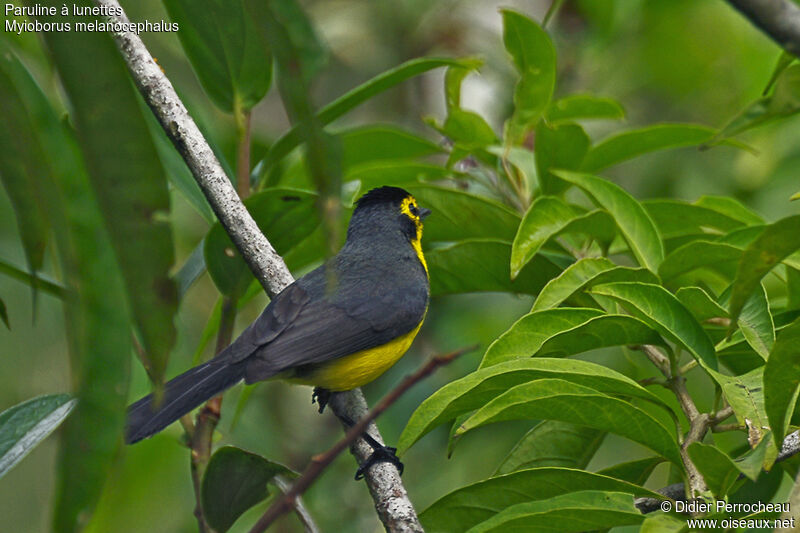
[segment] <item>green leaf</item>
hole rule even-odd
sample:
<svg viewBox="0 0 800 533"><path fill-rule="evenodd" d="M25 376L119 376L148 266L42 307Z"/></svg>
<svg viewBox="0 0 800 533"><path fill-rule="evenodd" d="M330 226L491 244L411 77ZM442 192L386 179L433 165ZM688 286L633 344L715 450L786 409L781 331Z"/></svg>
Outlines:
<svg viewBox="0 0 800 533"><path fill-rule="evenodd" d="M34 152L35 148L17 133L24 129L14 125L27 120L23 104L17 99L10 79L0 69L0 98L5 103L4 108L5 120L0 132L0 178L16 216L17 224L29 271L34 274L42 268L48 231L48 222L41 208L40 202L34 189L36 178L30 174L46 172L45 167ZM0 55L0 61L5 59Z"/></svg>
<svg viewBox="0 0 800 533"><path fill-rule="evenodd" d="M779 452L778 448L774 446L774 439L771 431L762 428L765 434L754 448L750 449L745 453L734 460L734 463L741 473L753 482L757 482L763 471L771 471Z"/></svg>
<svg viewBox="0 0 800 533"><path fill-rule="evenodd" d="M121 450L131 353L131 320L126 306L123 280L75 139L49 106L45 104L40 107L43 126L36 131L53 178L53 185L45 190L62 270L72 292L64 309L77 408L63 426L58 457L53 530L58 533L78 531L90 517ZM44 32L44 37L75 111L75 121L81 135L93 138L108 115L93 113L95 104L108 112L107 106L124 105L126 113L133 107L119 101L130 97L135 101L127 71L110 36L91 32ZM120 133L121 120L103 128L109 152L98 156L125 166L133 148L115 144L140 130L133 120L130 132ZM24 94L33 101L47 102L36 87ZM108 96L98 100L96 89L99 85L109 90ZM134 168L149 168L149 163L132 162ZM75 23L75 19L58 17L58 22ZM86 1L78 3L84 8L90 5ZM57 7L54 2L48 0L47 5ZM43 16L42 22L54 22Z"/></svg>
<svg viewBox="0 0 800 533"><path fill-rule="evenodd" d="M738 219L727 215L711 208L676 200L667 199L643 200L642 205L653 220L663 238L671 238L696 234L728 232L743 226L745 223Z"/></svg>
<svg viewBox="0 0 800 533"><path fill-rule="evenodd" d="M37 271L42 268L49 227L39 187L49 179L49 169L45 163L38 143L31 136L31 132L44 125L35 122L37 115L37 106L30 96L25 100L24 95L31 89L40 92L34 80L15 55L4 43L0 42L0 98L4 103L4 112L0 119L0 178L13 208L29 271L32 275L31 287L35 298L38 287Z"/></svg>
<svg viewBox="0 0 800 533"><path fill-rule="evenodd" d="M639 485L643 485L651 475L656 466L664 462L664 459L660 457L648 457L648 458L636 460L618 464L601 470L597 472L598 474L618 479Z"/></svg>
<svg viewBox="0 0 800 533"><path fill-rule="evenodd" d="M788 66L792 64L796 58L795 55L789 52L782 50L776 62L776 64L770 77L762 93L765 95L772 89L778 79Z"/></svg>
<svg viewBox="0 0 800 533"><path fill-rule="evenodd" d="M322 125L326 125L376 95L396 85L413 77L433 69L448 66L464 66L469 64L469 60L462 60L446 58L416 58L408 61L392 69L385 71L346 93L332 102L320 109L316 117ZM257 165L262 169L260 178L281 159L302 142L299 127L295 126L273 143L264 159Z"/></svg>
<svg viewBox="0 0 800 533"><path fill-rule="evenodd" d="M738 261L742 255L741 248L728 244L703 240L696 240L679 247L666 256L658 269L658 274L665 283L670 281L683 274L699 268L708 267L725 274L731 271L731 265Z"/></svg>
<svg viewBox="0 0 800 533"><path fill-rule="evenodd" d="M263 233L268 239L278 254L282 255L303 239L312 233L319 223L315 206L317 195L311 192L296 189L282 188L273 188L256 193L245 200L245 205ZM238 294L253 280L252 274L236 248L220 224L216 223L210 230L205 239L204 250L205 264L217 288L224 294L231 296Z"/></svg>
<svg viewBox="0 0 800 533"><path fill-rule="evenodd" d="M297 60L292 66L291 75L301 78L307 86L328 61L328 52L323 43L317 35L311 21L298 1L294 0L272 0L269 7L276 19L284 29L289 39L288 45L294 50ZM248 14L257 18L252 10Z"/></svg>
<svg viewBox="0 0 800 533"><path fill-rule="evenodd" d="M651 272L644 268L619 267L606 258L583 258L567 268L557 277L553 279L544 287L535 300L531 311L537 311L555 307L567 301L576 294L596 284L624 281L640 281L646 283L658 283L658 278Z"/></svg>
<svg viewBox="0 0 800 533"><path fill-rule="evenodd" d="M655 225L642 206L624 190L615 184L602 178L585 174L563 171L555 171L557 176L583 189L594 201L597 205L607 210L614 218L621 232L638 262L655 273L659 265L664 258L663 243Z"/></svg>
<svg viewBox="0 0 800 533"><path fill-rule="evenodd" d="M746 302L737 320L737 324L747 342L762 358L766 359L775 341L775 331L766 291L762 283L761 290L756 289ZM727 305L730 289L721 295L720 301L723 305Z"/></svg>
<svg viewBox="0 0 800 533"><path fill-rule="evenodd" d="M786 282L787 298L786 309L800 309L800 270L787 266L786 269Z"/></svg>
<svg viewBox="0 0 800 533"><path fill-rule="evenodd" d="M399 440L397 453L403 453L415 442L433 428L459 415L473 410L482 406L515 386L544 378L560 378L567 379L579 386L591 387L595 394L608 393L642 398L660 404L659 400L645 389L629 378L617 372L597 364L579 360L536 358L510 361L479 370L444 386L424 401L413 413Z"/></svg>
<svg viewBox="0 0 800 533"><path fill-rule="evenodd" d="M497 143L498 139L493 130L483 117L474 112L460 109L450 109L444 123L440 126L432 125L442 134L453 142L455 148L451 154L449 162L462 157L455 158L453 154L462 151L470 153Z"/></svg>
<svg viewBox="0 0 800 533"><path fill-rule="evenodd" d="M444 152L441 146L427 139L393 126L382 125L364 126L347 130L338 134L342 144L342 164L344 168L350 168L370 161L400 159L414 159Z"/></svg>
<svg viewBox="0 0 800 533"><path fill-rule="evenodd" d="M587 172L595 172L647 153L672 148L701 145L711 140L715 133L714 129L703 126L688 124L659 124L639 129L629 130L605 139L591 148L584 159L582 169Z"/></svg>
<svg viewBox="0 0 800 533"><path fill-rule="evenodd" d="M551 279L560 273L562 269L549 258L540 253L525 267L515 280L511 281L509 266L511 250L511 245L503 241L491 239L470 239L457 242L450 245L429 250L425 254L431 281L431 295L486 291L512 292L527 294L536 294Z"/></svg>
<svg viewBox="0 0 800 533"><path fill-rule="evenodd" d="M553 102L547 112L547 119L551 124L586 119L602 119L619 120L625 118L625 112L620 103L613 99L587 95L571 95Z"/></svg>
<svg viewBox="0 0 800 533"><path fill-rule="evenodd" d="M682 305L678 299L662 287L653 284L626 282L621 282L595 286L591 292L613 298L619 301L633 314L670 340L678 343L691 352L700 365L708 370L716 370L718 366L714 347L706 333L691 313Z"/></svg>
<svg viewBox="0 0 800 533"><path fill-rule="evenodd" d="M697 320L702 322L711 318L726 318L728 315L727 311L701 288L691 286L689 287L682 287L676 292L676 296L685 307L694 315Z"/></svg>
<svg viewBox="0 0 800 533"><path fill-rule="evenodd" d="M472 58L470 59L464 59L465 65L461 66L451 66L446 69L445 76L445 100L448 111L460 108L461 88L464 78L472 72L478 70L483 64L483 60L479 58Z"/></svg>
<svg viewBox="0 0 800 533"><path fill-rule="evenodd" d="M469 431L487 424L508 420L527 419L549 419L587 426L617 434L644 445L677 465L681 465L680 450L672 433L651 415L626 401L607 395L595 389L568 380L544 378L513 386L481 407L459 427L454 436L459 437Z"/></svg>
<svg viewBox="0 0 800 533"><path fill-rule="evenodd" d="M557 197L547 196L541 196L534 201L525 214L513 240L510 266L512 279L515 279L522 269L549 239L560 232L570 222L578 216L578 211Z"/></svg>
<svg viewBox="0 0 800 533"><path fill-rule="evenodd" d="M164 4L171 19L179 25L180 29L177 34L197 76L210 99L223 111L232 112L240 108L248 110L255 106L265 95L271 83L272 61L266 45L254 27L252 18L246 14L241 0L164 0Z"/></svg>
<svg viewBox="0 0 800 533"><path fill-rule="evenodd" d="M303 11L295 0L277 0L270 2L261 2L257 0L245 0L249 15L253 18L255 27L262 37L270 46L275 59L278 87L284 107L292 123L297 126L298 137L305 143L303 159L309 177L319 195L317 205L321 225L327 245L325 249L326 256L331 256L338 249L341 239L339 214L342 192L342 152L340 139L324 130L323 124L317 116L311 95L310 82L313 75L315 55L309 52L309 46L313 48L317 42Z"/></svg>
<svg viewBox="0 0 800 533"><path fill-rule="evenodd" d="M800 65L793 65L779 74L775 82L775 88L772 94L763 97L753 102L721 129L711 142L716 143L722 140L739 134L743 132L769 123L777 120L787 118L800 112Z"/></svg>
<svg viewBox="0 0 800 533"><path fill-rule="evenodd" d="M523 146L507 146L493 145L486 148L487 152L497 157L500 165L509 164L513 166L523 179L523 192L529 192L534 189L538 179L537 164L535 155L533 151Z"/></svg>
<svg viewBox="0 0 800 533"><path fill-rule="evenodd" d="M758 287L762 278L776 265L795 251L800 249L800 215L794 215L780 220L768 226L745 250L741 257L733 286L729 308L731 318L733 323L737 320L746 302L750 296Z"/></svg>
<svg viewBox="0 0 800 533"><path fill-rule="evenodd" d="M686 519L679 515L666 514L662 513L652 513L647 516L640 529L640 533L684 533L689 531Z"/></svg>
<svg viewBox="0 0 800 533"><path fill-rule="evenodd" d="M582 490L553 497L549 499L512 505L489 519L472 527L469 533L503 532L520 530L532 533L553 531L556 523L558 531L567 532L577 532L599 530L612 527L641 524L646 517L634 506L632 495L625 493Z"/></svg>
<svg viewBox="0 0 800 533"><path fill-rule="evenodd" d="M505 458L497 469L494 475L499 475L533 467L555 466L569 468L584 469L602 443L606 433L594 429L553 420L547 420L538 424L523 436Z"/></svg>
<svg viewBox="0 0 800 533"><path fill-rule="evenodd" d="M450 533L454 531L464 531L488 519L512 505L534 501L544 501L560 495L578 491L593 490L620 492L637 496L663 498L658 494L633 484L596 474L579 470L554 467L547 467L519 471L506 475L498 476L457 489L437 501L420 514L420 521L428 533Z"/></svg>
<svg viewBox="0 0 800 533"><path fill-rule="evenodd" d="M169 274L174 262L174 245L170 224L164 219L170 208L167 181L138 101L139 96L131 83L126 65L109 37L84 33L74 34L56 34L50 42L59 72L73 109L72 114L90 178L125 284L129 304L138 329L149 374L156 383L162 380L176 336L173 320L177 310L177 290ZM104 98L98 98L96 88L102 86L106 92ZM90 68L84 61L90 54L93 59Z"/></svg>
<svg viewBox="0 0 800 533"><path fill-rule="evenodd" d="M763 380L765 408L774 437L775 443L782 443L795 405L800 387L800 360L796 351L800 345L800 319L797 319L780 332L768 358L764 371Z"/></svg>
<svg viewBox="0 0 800 533"><path fill-rule="evenodd" d="M387 185L405 188L420 181L427 180L438 180L447 178L456 173L440 165L425 163L419 163L405 159L397 160L376 160L356 165L348 169L345 175L345 181L361 181L360 191L365 192L377 187Z"/></svg>
<svg viewBox="0 0 800 533"><path fill-rule="evenodd" d="M63 422L77 403L66 394L54 394L41 396L21 403L7 409L0 414L0 479L4 475L20 461Z"/></svg>
<svg viewBox="0 0 800 533"><path fill-rule="evenodd" d="M626 315L603 315L589 320L571 329L555 334L545 341L534 355L540 356L563 357L605 347L630 345L653 344L663 346L668 346L660 335L644 322L634 317Z"/></svg>
<svg viewBox="0 0 800 533"><path fill-rule="evenodd" d="M737 420L740 424L749 428L750 438L752 445L760 441L763 436L763 428L768 427L768 421L765 409L765 405L762 375L765 368L761 367L739 376L718 375L714 377L721 386L723 394L734 411Z"/></svg>
<svg viewBox="0 0 800 533"><path fill-rule="evenodd" d="M514 65L520 76L514 91L514 110L506 125L506 145L519 145L527 133L534 127L549 104L555 87L556 54L552 43L546 32L536 23L526 16L511 10L505 9L501 11L503 19L503 40L505 48L512 58Z"/></svg>
<svg viewBox="0 0 800 533"><path fill-rule="evenodd" d="M569 123L552 125L541 121L536 128L536 140L534 148L536 159L537 173L541 189L543 194L557 195L562 193L570 186L559 178L550 170L555 169L579 170L591 144L589 137L580 125Z"/></svg>
<svg viewBox="0 0 800 533"><path fill-rule="evenodd" d="M10 324L7 311L6 305L4 301L0 298L0 318L8 329L10 329Z"/></svg>
<svg viewBox="0 0 800 533"><path fill-rule="evenodd" d="M730 457L716 447L698 442L692 442L688 448L689 455L703 477L708 487L714 495L721 499L726 495L739 476L740 472Z"/></svg>
<svg viewBox="0 0 800 533"><path fill-rule="evenodd" d="M270 493L268 483L277 475L295 476L293 472L284 466L266 459L258 455L233 446L225 446L215 451L208 464L202 482L201 494L204 514L209 524L218 532L223 533L231 527L241 514L268 497Z"/></svg>
<svg viewBox="0 0 800 533"><path fill-rule="evenodd" d="M59 282L42 273L38 273L35 277L31 274L12 264L0 259L0 273L30 286L36 285L37 289L41 290L46 293L61 299L68 297L68 289Z"/></svg>
<svg viewBox="0 0 800 533"><path fill-rule="evenodd" d="M602 209L596 209L580 215L571 220L563 229L558 232L558 235L573 234L582 234L597 241L604 252L607 252L611 244L617 235L617 226L613 217L606 211Z"/></svg>
<svg viewBox="0 0 800 533"><path fill-rule="evenodd" d="M530 357L540 349L542 344L554 335L578 326L593 318L605 315L601 310L584 308L554 308L529 313L518 320L489 346L483 358L480 367L484 368L499 363L523 357Z"/></svg>
<svg viewBox="0 0 800 533"><path fill-rule="evenodd" d="M209 224L213 224L216 220L216 216L197 182L186 164L168 138L156 118L147 109L145 115L149 130L169 182L203 218Z"/></svg>
<svg viewBox="0 0 800 533"><path fill-rule="evenodd" d="M707 208L739 221L746 225L755 225L764 223L764 219L759 215L734 198L725 196L703 196L694 203L694 205Z"/></svg>
<svg viewBox="0 0 800 533"><path fill-rule="evenodd" d="M512 240L520 219L518 214L504 205L484 197L455 189L430 185L416 184L404 187L418 200L419 205L432 211L431 215L425 219L423 238L424 243L428 244L439 241L448 242L477 238L491 238L507 241Z"/></svg>
<svg viewBox="0 0 800 533"><path fill-rule="evenodd" d="M206 268L204 255L205 241L201 240L193 250L179 270L175 273L174 278L177 286L178 298L181 301L189 289L202 274L206 272Z"/></svg>

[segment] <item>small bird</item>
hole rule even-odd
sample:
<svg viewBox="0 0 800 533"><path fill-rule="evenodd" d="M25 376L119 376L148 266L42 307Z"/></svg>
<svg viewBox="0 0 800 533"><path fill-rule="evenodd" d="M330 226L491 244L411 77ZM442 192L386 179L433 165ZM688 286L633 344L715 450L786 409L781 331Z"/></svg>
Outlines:
<svg viewBox="0 0 800 533"><path fill-rule="evenodd" d="M429 302L429 278L421 244L424 219L431 211L420 207L413 196L401 188L385 186L368 191L356 203L343 248L324 264L291 284L275 297L256 320L232 343L211 360L193 368L166 383L162 402L155 407L151 394L129 406L126 442L131 444L155 434L199 405L243 380L249 384L274 377L314 386L323 408L331 392L346 391L363 385L379 377L406 352L422 325ZM374 440L371 444L381 456L374 459L399 463L396 458L385 457L388 448L379 451Z"/></svg>

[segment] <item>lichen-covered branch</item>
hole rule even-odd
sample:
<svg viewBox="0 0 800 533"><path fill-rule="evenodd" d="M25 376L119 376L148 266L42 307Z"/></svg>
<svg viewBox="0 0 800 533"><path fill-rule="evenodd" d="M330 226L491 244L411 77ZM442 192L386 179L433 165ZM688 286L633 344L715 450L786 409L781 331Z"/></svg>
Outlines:
<svg viewBox="0 0 800 533"><path fill-rule="evenodd" d="M137 87L169 138L185 161L219 220L256 277L271 297L277 294L294 281L281 256L277 254L246 209L215 155L159 65L155 61L138 35L131 32L120 32L112 34ZM118 13L122 9L117 0L94 0L98 6L114 7ZM113 17L114 21L129 22L124 14L120 17Z"/></svg>
<svg viewBox="0 0 800 533"><path fill-rule="evenodd" d="M191 171L218 218L254 274L271 298L294 281L284 262L261 232L244 206L213 152L167 78L137 35L130 32L119 32L113 36L140 92ZM368 470L365 476L379 516L389 531L423 531L395 467L387 463L379 463ZM338 395L337 402L330 402L335 414L354 420L360 419L368 410L362 393L357 389ZM117 0L94 0L98 6L114 7L116 12L123 12ZM373 423L368 431L380 441L380 436ZM119 22L128 22L124 12L122 16L112 18ZM361 459L367 456L359 452L356 456Z"/></svg>

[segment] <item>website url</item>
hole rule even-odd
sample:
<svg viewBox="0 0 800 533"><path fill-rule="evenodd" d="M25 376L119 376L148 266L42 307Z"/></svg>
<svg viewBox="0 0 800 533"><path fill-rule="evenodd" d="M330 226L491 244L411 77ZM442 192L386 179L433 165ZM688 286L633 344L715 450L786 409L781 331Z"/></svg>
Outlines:
<svg viewBox="0 0 800 533"><path fill-rule="evenodd" d="M688 519L687 524L690 529L713 529L722 528L724 529L735 528L758 529L795 528L795 517L778 519L741 518L728 518L720 520L716 519Z"/></svg>

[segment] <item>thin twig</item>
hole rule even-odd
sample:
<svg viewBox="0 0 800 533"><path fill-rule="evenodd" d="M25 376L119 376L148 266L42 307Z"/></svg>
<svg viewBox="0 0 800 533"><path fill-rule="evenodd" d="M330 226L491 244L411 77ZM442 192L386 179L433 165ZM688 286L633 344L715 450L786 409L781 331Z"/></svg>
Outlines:
<svg viewBox="0 0 800 533"><path fill-rule="evenodd" d="M655 346L649 345L643 345L639 346L634 346L633 349L640 349L668 380L672 376L672 372L669 359L658 350Z"/></svg>
<svg viewBox="0 0 800 533"><path fill-rule="evenodd" d="M294 281L284 262L260 231L240 200L210 147L202 135L169 81L155 62L138 35L131 32L111 33L140 92L187 164L224 228L269 296L274 296ZM422 531L412 504L399 476L390 474L394 467L382 462L365 475L379 517L388 530L396 524L404 524L405 531ZM338 401L332 402L331 407L338 416L359 419L367 410L367 405L359 389L337 395ZM108 17L113 22L127 22L127 18L117 0L94 0L97 5L112 8L123 15ZM370 429L371 435L380 437L377 430Z"/></svg>
<svg viewBox="0 0 800 533"><path fill-rule="evenodd" d="M363 434L370 423L390 406L411 387L430 374L439 367L448 364L461 355L477 348L470 347L439 356L434 356L423 366L414 373L408 376L396 387L380 401L376 405L369 413L348 429L344 437L325 453L313 457L309 465L303 473L293 484L290 490L274 502L251 529L249 533L262 533L272 522L292 508L294 500L306 490L335 458L346 448Z"/></svg>
<svg viewBox="0 0 800 533"><path fill-rule="evenodd" d="M716 426L734 414L733 408L729 404L715 413L710 421L711 426Z"/></svg>
<svg viewBox="0 0 800 533"><path fill-rule="evenodd" d="M552 18L558 11L565 0L553 0L551 4L546 13L542 22L542 28L546 28L546 27Z"/></svg>
<svg viewBox="0 0 800 533"><path fill-rule="evenodd" d="M320 530L316 524L307 508L305 506L302 497L299 495L294 498L293 504L294 510L298 518L304 527L306 533L320 533ZM273 478L273 481L284 494L291 490L291 485L282 475L278 475Z"/></svg>
<svg viewBox="0 0 800 533"><path fill-rule="evenodd" d="M202 480L207 466L210 459L213 446L213 436L221 415L222 394L208 400L197 416L193 431L189 436L188 441L191 449L190 460L190 468L196 503L194 513L197 519L200 533L212 530L205 519L205 512L202 505L201 488ZM230 344L233 332L237 307L234 299L226 296L223 301L215 353L219 353Z"/></svg>
<svg viewBox="0 0 800 533"><path fill-rule="evenodd" d="M251 187L250 180L250 158L251 144L250 140L251 132L251 113L242 109L237 97L234 112L237 130L237 188L240 198L244 199L249 196Z"/></svg>
<svg viewBox="0 0 800 533"><path fill-rule="evenodd" d="M722 433L732 431L740 431L746 429L743 425L736 423L731 423L729 424L719 424L712 427L711 429L713 433Z"/></svg>
<svg viewBox="0 0 800 533"><path fill-rule="evenodd" d="M689 456L688 449L691 443L701 441L709 429L711 417L705 413L700 413L686 387L684 377L679 374L674 376L671 361L658 348L652 345L643 345L638 348L645 353L648 358L661 372L667 379L667 385L673 392L690 424L689 432L681 439L680 454L687 476L688 488L691 494L695 495L708 490L704 478ZM680 425L677 432L680 438Z"/></svg>

